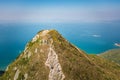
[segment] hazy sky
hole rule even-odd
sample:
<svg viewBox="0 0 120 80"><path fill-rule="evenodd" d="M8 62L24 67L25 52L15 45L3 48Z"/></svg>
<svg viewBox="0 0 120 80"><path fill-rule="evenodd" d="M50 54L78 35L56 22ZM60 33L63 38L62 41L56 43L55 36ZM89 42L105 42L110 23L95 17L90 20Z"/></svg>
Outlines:
<svg viewBox="0 0 120 80"><path fill-rule="evenodd" d="M69 23L74 22L78 23L81 22L107 22L120 21L120 0L68 0L58 0L60 1L54 0L34 0L6 0L4 1L0 1L0 22L54 22L65 22Z"/></svg>

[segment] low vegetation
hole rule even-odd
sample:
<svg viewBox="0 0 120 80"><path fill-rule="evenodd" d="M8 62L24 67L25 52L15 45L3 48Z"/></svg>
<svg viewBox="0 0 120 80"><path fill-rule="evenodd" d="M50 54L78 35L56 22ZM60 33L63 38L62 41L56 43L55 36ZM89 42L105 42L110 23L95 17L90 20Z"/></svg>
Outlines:
<svg viewBox="0 0 120 80"><path fill-rule="evenodd" d="M99 56L100 56L111 61L113 61L119 64L120 64L120 49L114 49L110 50L100 54Z"/></svg>
<svg viewBox="0 0 120 80"><path fill-rule="evenodd" d="M33 44L32 42L28 43L26 51L23 51L19 57L11 64L8 66L8 70L5 73L0 80L10 80L8 79L14 80L14 78L15 74L18 69L20 70L20 73L17 80L25 79L25 74L27 74L27 80L49 80L49 71L50 73L49 67L45 65L46 59L47 61L49 51L50 43L52 43L52 47L58 56L59 62L61 66L64 76L65 74L65 79L63 80L120 80L120 67L119 65L115 63L100 57L96 55L87 55L84 51L80 50L70 43L60 35L57 31L53 30L49 30L49 32L44 36L40 36ZM37 33L39 34L37 35L41 35L42 31L41 31ZM30 57L26 57L29 55L30 53ZM45 42L43 41L44 39L45 41ZM37 49L37 54L36 52Z"/></svg>

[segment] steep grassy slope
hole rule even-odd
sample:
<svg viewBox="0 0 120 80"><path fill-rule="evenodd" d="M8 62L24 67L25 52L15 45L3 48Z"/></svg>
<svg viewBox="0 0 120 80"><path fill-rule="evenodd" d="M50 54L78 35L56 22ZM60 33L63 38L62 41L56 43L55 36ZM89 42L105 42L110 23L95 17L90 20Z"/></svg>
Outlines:
<svg viewBox="0 0 120 80"><path fill-rule="evenodd" d="M53 30L43 30L45 31L40 31L27 45L25 49L21 54L13 63L9 65L5 73L2 77L1 80L120 80L119 75L120 77L120 66L112 62L105 60L104 59L97 56L92 55L88 55L84 53L84 52L68 42L68 41L61 36L57 31Z"/></svg>
<svg viewBox="0 0 120 80"><path fill-rule="evenodd" d="M104 58L115 62L119 64L120 64L120 49L114 49L110 50L100 54L98 55Z"/></svg>
<svg viewBox="0 0 120 80"><path fill-rule="evenodd" d="M120 65L118 63L117 66L115 62L111 62L110 60L107 60L99 56L93 55L89 55L89 56L93 62L99 66L102 70L110 74L114 74L112 75L117 77L116 78L115 80L117 79L120 80L119 74L120 76L119 72L120 74Z"/></svg>

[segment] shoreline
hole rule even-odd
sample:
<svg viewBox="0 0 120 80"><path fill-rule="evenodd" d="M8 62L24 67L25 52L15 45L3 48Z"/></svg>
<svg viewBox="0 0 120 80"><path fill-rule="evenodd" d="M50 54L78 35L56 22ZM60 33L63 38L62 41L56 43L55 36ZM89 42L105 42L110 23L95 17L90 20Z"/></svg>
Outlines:
<svg viewBox="0 0 120 80"><path fill-rule="evenodd" d="M120 47L120 44L118 43L114 43L115 46Z"/></svg>

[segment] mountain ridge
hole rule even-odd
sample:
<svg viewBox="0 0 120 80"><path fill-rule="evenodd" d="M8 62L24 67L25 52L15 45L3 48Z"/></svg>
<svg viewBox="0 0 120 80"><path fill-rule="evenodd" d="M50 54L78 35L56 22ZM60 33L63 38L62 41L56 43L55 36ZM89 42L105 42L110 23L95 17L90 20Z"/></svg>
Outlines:
<svg viewBox="0 0 120 80"><path fill-rule="evenodd" d="M38 32L36 36L26 45L25 49L15 61L11 64L10 64L6 70L5 74L2 76L1 80L34 80L32 79L37 80L108 80L119 80L119 79L120 73L119 75L120 70L120 66L116 64L105 60L102 63L102 59L100 57L96 56L92 56L88 55L83 51L79 49L75 46L62 37L56 30L43 30L39 32ZM112 66L113 67L106 68L110 65L112 65ZM115 65L113 66L113 63ZM106 64L105 66L103 65ZM110 70L113 69L112 71Z"/></svg>

